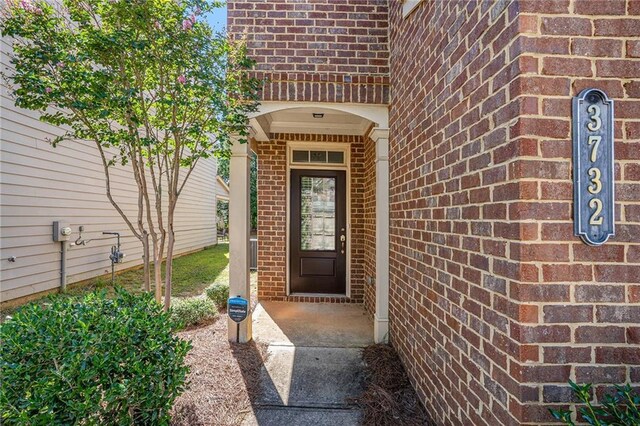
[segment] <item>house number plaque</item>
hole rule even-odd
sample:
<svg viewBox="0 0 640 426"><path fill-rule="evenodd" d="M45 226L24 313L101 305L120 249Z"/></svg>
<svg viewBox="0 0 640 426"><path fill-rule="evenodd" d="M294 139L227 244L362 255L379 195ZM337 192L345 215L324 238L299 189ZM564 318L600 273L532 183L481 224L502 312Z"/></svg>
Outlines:
<svg viewBox="0 0 640 426"><path fill-rule="evenodd" d="M594 89L586 89L573 99L573 173L574 195L574 234L581 237L586 244L594 246L604 244L614 232L614 138L613 103L602 90Z"/></svg>

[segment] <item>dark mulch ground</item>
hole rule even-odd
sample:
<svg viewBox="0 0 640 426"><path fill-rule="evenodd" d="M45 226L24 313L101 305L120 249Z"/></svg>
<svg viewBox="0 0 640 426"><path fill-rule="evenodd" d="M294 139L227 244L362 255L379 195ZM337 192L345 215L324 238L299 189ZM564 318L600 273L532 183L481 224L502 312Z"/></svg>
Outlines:
<svg viewBox="0 0 640 426"><path fill-rule="evenodd" d="M377 344L366 347L363 351L363 359L366 365L365 369L366 379L365 391L355 402L363 410L362 424L369 426L397 426L401 425L412 426L424 425L435 426L420 402L408 379L407 375L397 354L391 346L383 344Z"/></svg>
<svg viewBox="0 0 640 426"><path fill-rule="evenodd" d="M187 364L192 368L188 378L190 383L187 390L177 399L172 412L172 425L188 426L221 425L239 425L246 414L251 411L251 401L258 395L260 370L266 358L266 346L257 344L253 341L248 344L230 344L227 339L227 315L221 315L216 322L207 326L178 333L181 338L191 340L193 347L187 357Z"/></svg>

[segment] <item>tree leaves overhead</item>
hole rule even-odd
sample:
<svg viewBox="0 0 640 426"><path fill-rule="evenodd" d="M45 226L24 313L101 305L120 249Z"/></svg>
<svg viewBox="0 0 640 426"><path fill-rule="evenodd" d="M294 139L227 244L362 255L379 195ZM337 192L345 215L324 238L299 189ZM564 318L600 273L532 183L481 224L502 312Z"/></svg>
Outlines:
<svg viewBox="0 0 640 426"><path fill-rule="evenodd" d="M64 138L98 140L107 148L132 143L122 132L122 128L139 133L150 157L158 150L169 149L177 143L185 147L189 158L180 160L185 165L192 164L196 158L223 154L233 133L246 139L246 116L256 109L256 94L259 83L246 74L253 64L242 45L230 43L222 34L215 34L201 16L219 5L197 0L177 2L170 0L64 0L59 10L45 1L9 0L3 9L2 33L16 38L12 61L15 71L11 78L15 86L14 94L17 106L43 112L42 120L55 125L66 125L72 128Z"/></svg>

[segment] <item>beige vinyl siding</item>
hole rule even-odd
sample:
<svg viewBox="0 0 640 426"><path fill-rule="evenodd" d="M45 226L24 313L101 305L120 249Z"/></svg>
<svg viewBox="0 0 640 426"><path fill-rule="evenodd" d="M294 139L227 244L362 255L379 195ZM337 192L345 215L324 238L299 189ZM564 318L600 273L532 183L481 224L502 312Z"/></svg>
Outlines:
<svg viewBox="0 0 640 426"><path fill-rule="evenodd" d="M216 180L216 192L218 200L223 201L228 201L229 199L229 188L219 176Z"/></svg>
<svg viewBox="0 0 640 426"><path fill-rule="evenodd" d="M94 143L65 141L54 149L47 141L61 133L60 129L39 121L37 113L16 108L3 82L0 104L0 300L4 301L60 287L60 244L52 241L52 221L63 220L69 223L73 231L71 241L78 239L78 226L84 226L83 239L96 239L85 246L70 246L68 252L68 284L110 272L109 252L116 239L101 235L103 231L122 232L122 249L126 254L125 263L116 266L118 270L142 264L142 251L141 246L106 197L104 171ZM179 200L176 213L176 250L178 254L199 249L216 243L216 160L208 159L200 162L192 174ZM112 192L125 212L135 219L137 210L137 189L130 168L118 166L112 169ZM3 71L9 66L8 55L9 44L3 38L1 61ZM6 259L14 255L18 260L13 264Z"/></svg>

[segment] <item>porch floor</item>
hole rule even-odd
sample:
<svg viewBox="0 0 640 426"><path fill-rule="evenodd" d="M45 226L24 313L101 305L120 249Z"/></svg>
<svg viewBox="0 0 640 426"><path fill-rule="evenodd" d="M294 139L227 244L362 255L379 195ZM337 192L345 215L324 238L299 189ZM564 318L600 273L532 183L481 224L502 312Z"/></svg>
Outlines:
<svg viewBox="0 0 640 426"><path fill-rule="evenodd" d="M245 418L243 425L358 425L361 414L351 400L361 394L364 380L361 348L373 343L373 323L361 305L341 304L322 304L279 302L263 302L258 305L254 314L253 335L257 341L268 345L268 358L261 372L262 395L253 403L253 412Z"/></svg>

